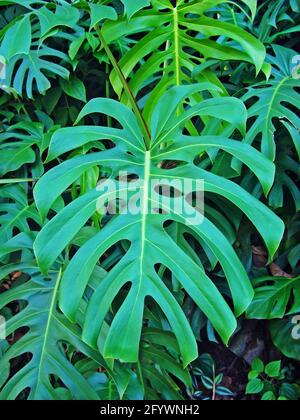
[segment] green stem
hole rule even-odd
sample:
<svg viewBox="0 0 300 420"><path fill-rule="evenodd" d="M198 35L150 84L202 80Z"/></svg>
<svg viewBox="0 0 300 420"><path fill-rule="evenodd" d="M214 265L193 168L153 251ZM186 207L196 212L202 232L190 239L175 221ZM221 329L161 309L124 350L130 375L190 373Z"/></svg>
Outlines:
<svg viewBox="0 0 300 420"><path fill-rule="evenodd" d="M110 48L106 42L101 32L100 28L96 26L95 28L101 42L108 56L110 61L120 80L123 86L132 107L134 113L138 121L144 136L145 145L147 150L150 150L151 140L151 135L147 125L145 121L141 111L139 108L135 98L126 79L115 58Z"/></svg>
<svg viewBox="0 0 300 420"><path fill-rule="evenodd" d="M213 391L212 400L215 401L216 399L216 380L215 365L213 365Z"/></svg>
<svg viewBox="0 0 300 420"><path fill-rule="evenodd" d="M106 98L110 98L110 90L109 73L109 65L107 62L106 67ZM108 127L112 127L112 119L108 114L107 119L107 121Z"/></svg>
<svg viewBox="0 0 300 420"><path fill-rule="evenodd" d="M0 180L0 184L7 184L24 183L37 181L37 179L29 178L19 178L15 179L2 179Z"/></svg>
<svg viewBox="0 0 300 420"><path fill-rule="evenodd" d="M180 55L179 34L179 27L178 12L177 8L174 8L173 13L174 34L174 39L175 59L175 75L176 85L179 86L181 85L181 78Z"/></svg>

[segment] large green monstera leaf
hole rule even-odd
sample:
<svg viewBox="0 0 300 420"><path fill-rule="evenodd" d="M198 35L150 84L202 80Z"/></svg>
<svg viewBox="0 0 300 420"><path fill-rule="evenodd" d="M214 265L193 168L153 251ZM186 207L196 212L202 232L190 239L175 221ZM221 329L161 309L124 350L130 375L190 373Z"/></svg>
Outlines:
<svg viewBox="0 0 300 420"><path fill-rule="evenodd" d="M208 99L193 107L187 108L184 114L176 114L176 110L191 93L211 88L205 84L172 89L163 96L156 107L147 128L151 136L151 146L147 148L137 119L127 107L110 99L94 99L87 104L78 117L79 121L94 113L106 114L118 121L122 128L113 128L97 126L79 126L58 130L52 139L49 151L48 162L76 148L85 146L87 151L103 140L110 139L114 146L103 151L73 157L49 171L37 184L34 193L36 202L42 217L46 218L56 199L87 170L99 166L103 174L109 174L110 178L101 182L97 188L92 189L69 204L47 223L38 235L34 245L37 260L42 272L47 273L61 253L67 249L75 235L97 214L102 217L104 203L125 192L132 194L132 175L140 181L139 210L135 215L121 208L118 214L105 223L99 231L83 244L68 264L63 274L60 290L60 308L71 321L76 322L79 306L94 268L108 250L121 241L129 242L126 252L108 273L95 291L88 303L83 332L83 340L95 348L99 346L105 358L133 362L138 361L139 345L143 322L144 305L147 297L151 297L163 311L178 341L185 366L197 357L196 340L184 314L170 288L160 275L159 266L164 266L172 272L186 291L207 316L226 344L236 328L236 318L246 310L253 297L253 290L245 270L231 245L222 232L207 217L203 218L181 190L180 198L170 197L167 205L159 194L154 194L153 185L163 186L166 181L203 180L206 192L218 194L239 207L249 218L263 237L272 258L282 237L284 225L271 211L236 184L211 173L198 166L197 161L206 151L214 148L223 150L238 159L250 168L260 181L266 194L271 188L274 178L274 165L255 149L239 141L215 135L191 137L184 134L184 127L191 118L197 117L201 120L209 116L222 121L231 126L231 132L236 129L244 132L247 115L243 103L236 99ZM235 314L214 283L199 264L193 260L191 247L183 240L185 246L180 246L167 234L166 225L172 223L183 225L196 241L215 256L222 267L229 285L233 301ZM100 343L101 330L112 303L121 290L126 291L122 304L112 320L104 343ZM179 200L184 206L181 212L174 203ZM167 169L164 163L172 161L175 167ZM125 171L129 174L125 180L119 175ZM196 220L191 219L194 210L197 214Z"/></svg>
<svg viewBox="0 0 300 420"><path fill-rule="evenodd" d="M11 89L20 96L25 95L31 99L37 91L43 95L51 86L51 80L57 77L64 79L68 79L70 75L69 70L65 68L65 65L70 62L68 55L62 50L55 46L47 45L48 38L58 38L62 39L67 43L77 38L78 32L82 31L77 24L81 13L74 7L63 7L68 3L64 1L59 1L54 10L48 7L47 2L41 1L14 1L10 3L25 7L23 8L19 7L16 12L17 16L11 24L7 26L1 35L0 53L6 62L6 70L5 79L0 82ZM68 28L70 33L67 33ZM25 13L24 8L27 9Z"/></svg>
<svg viewBox="0 0 300 420"><path fill-rule="evenodd" d="M227 0L192 1L188 3L181 1L172 2L168 0L161 1L153 0L151 9L137 13L129 20L125 17L116 21L107 21L103 27L102 34L108 44L118 44L123 37L132 38L133 47L120 59L119 65L126 78L130 79L130 86L136 96L145 86L157 81L156 87L146 100L145 115L153 110L153 103L171 86L177 86L191 82L193 71L196 65L204 62L209 59L241 61L253 63L256 67L257 73L262 69L266 53L264 45L252 35L235 25L206 15L211 9ZM112 84L116 92L121 95L123 87L117 73L113 70L111 78ZM217 77L208 69L203 69L202 80L218 81ZM141 38L137 43L134 38L138 34L143 34ZM253 2L247 2L254 12Z"/></svg>

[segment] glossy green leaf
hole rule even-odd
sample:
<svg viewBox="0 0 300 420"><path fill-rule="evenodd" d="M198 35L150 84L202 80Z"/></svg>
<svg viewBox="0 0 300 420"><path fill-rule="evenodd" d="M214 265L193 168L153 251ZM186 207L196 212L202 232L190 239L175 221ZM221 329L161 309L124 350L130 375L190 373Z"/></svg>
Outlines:
<svg viewBox="0 0 300 420"><path fill-rule="evenodd" d="M8 29L1 44L0 50L0 54L4 56L8 62L15 56L21 54L29 54L31 43L31 30L30 15L28 14L18 21L12 26Z"/></svg>
<svg viewBox="0 0 300 420"><path fill-rule="evenodd" d="M121 0L125 8L126 13L129 19L131 17L137 12L145 7L149 6L150 4L150 0L139 0L138 2L134 0Z"/></svg>
<svg viewBox="0 0 300 420"><path fill-rule="evenodd" d="M246 389L246 393L247 395L258 394L262 392L264 388L264 383L259 379L252 379L248 384Z"/></svg>
<svg viewBox="0 0 300 420"><path fill-rule="evenodd" d="M287 357L299 361L300 359L300 337L299 316L291 316L293 317L288 317L282 320L275 320L271 322L270 326L270 330L273 342L278 349L283 354Z"/></svg>
<svg viewBox="0 0 300 420"><path fill-rule="evenodd" d="M82 352L101 363L99 357L80 340L80 332L77 327L67 323L57 310L57 295L59 288L59 279L46 282L37 278L22 286L0 295L0 308L12 301L24 300L28 302L28 306L19 314L9 320L7 327L7 334L11 334L23 326L30 327L30 332L26 334L16 343L10 349L0 361L1 373L0 383L3 387L0 393L0 400L15 400L26 387L30 389L29 399L40 400L55 399L55 391L51 384L50 374L55 374L67 386L74 398L89 400L98 400L97 394L87 382L72 365L58 345L63 342L72 345ZM9 363L12 358L29 353L33 357L17 375L9 379Z"/></svg>
<svg viewBox="0 0 300 420"><path fill-rule="evenodd" d="M255 294L253 301L247 311L247 315L249 318L262 319L268 319L281 318L286 314L295 314L300 312L300 302L299 297L300 277L291 278L271 277L264 277L254 280Z"/></svg>
<svg viewBox="0 0 300 420"><path fill-rule="evenodd" d="M86 102L87 98L86 97L86 89L84 83L80 80L75 77L70 77L70 79L68 80L62 80L61 85L63 90L67 95L79 100L83 102Z"/></svg>
<svg viewBox="0 0 300 420"><path fill-rule="evenodd" d="M125 107L120 119L123 129L118 136L116 130L96 127L90 132L83 127L76 127L56 132L50 147L51 159L72 148L89 142L105 133L106 139L110 132L116 145L115 149L72 159L49 172L36 186L35 197L40 211L45 216L56 198L78 177L81 171L92 165L103 164L117 174L117 170L123 168L125 162L130 171L143 179L142 214L136 215L120 214L114 217L101 231L82 246L68 266L62 280L60 306L64 313L74 322L79 304L87 286L94 267L105 252L122 240L128 240L132 245L96 290L88 306L83 335L84 340L96 348L100 332L109 308L121 289L130 281L131 286L127 296L111 324L102 352L106 358L134 362L138 360L145 299L150 295L161 308L177 338L185 366L196 357L197 351L193 335L187 321L174 297L154 268L158 262L170 269L190 296L208 317L226 343L236 327L236 321L229 307L216 287L203 270L195 264L191 258L181 250L165 231L163 222L170 220L188 226L190 234L197 240L203 241L218 259L226 275L231 291L237 316L241 314L249 305L252 299L252 289L245 270L225 236L207 219L194 225L189 222L187 213L180 214L168 206L161 209L168 214L148 214L149 206L161 207L161 203L152 198L152 182L169 176L170 171L157 170L158 163L164 160L184 160L187 166L173 170L173 177L189 178L194 171L201 171L193 163L196 156L213 147L221 148L243 161L253 170L264 185L265 176L273 177L273 166L261 154L243 143L215 136L195 138L181 135L185 120L194 117L193 108L175 119L172 113L165 114L165 121L159 121L150 151L143 149L140 131L133 131L135 124L133 115ZM128 188L126 183L119 183L113 191L109 191L104 183L100 189L92 190L69 205L48 223L38 236L34 246L37 259L43 271L47 272L51 266L77 233L99 209L99 200L107 201L109 197ZM195 111L200 117L210 114L243 128L234 116L224 115L224 109L214 101L210 112L210 99ZM270 212L267 216L280 228L273 240L267 233L265 240L270 243L270 249L274 254L282 235L282 223ZM88 104L80 115L79 120L89 113L101 112L105 105L112 105L110 101L98 99ZM222 192L212 178L211 191L226 195L226 183L220 180ZM166 104L170 97L167 93L152 116L156 122L156 112L160 115L160 104ZM162 140L171 145L161 152L158 147ZM105 158L117 151L117 160ZM43 185L54 191L50 198ZM260 172L260 158L264 163L264 172ZM115 102L114 115L118 114L119 105ZM62 136L65 140L62 150L60 145ZM235 204L239 205L238 199L231 199ZM203 171L204 180L209 172ZM184 93L189 94L189 86ZM69 298L72 289L72 302ZM255 201L256 208L261 206ZM251 153L256 157L251 159ZM51 244L56 243L55 249Z"/></svg>
<svg viewBox="0 0 300 420"><path fill-rule="evenodd" d="M281 361L275 361L268 364L265 369L265 372L269 377L274 378L279 377L281 369Z"/></svg>
<svg viewBox="0 0 300 420"><path fill-rule="evenodd" d="M299 128L299 116L287 105L289 104L298 108L300 105L300 97L297 88L299 84L297 79L293 78L291 67L291 51L279 46L274 46L276 57L271 59L279 70L274 70L274 77L267 82L256 87L251 87L243 99L246 101L251 98L256 100L249 110L249 118L254 118L254 123L252 123L246 138L247 143L252 144L261 135L261 145L263 153L272 160L275 160L276 150L274 134L276 129L275 120L281 123L286 119L291 123L292 127Z"/></svg>
<svg viewBox="0 0 300 420"><path fill-rule="evenodd" d="M117 15L116 11L111 7L98 4L90 3L89 6L90 6L91 14L91 28L92 28L100 22L106 19L116 20L118 16Z"/></svg>

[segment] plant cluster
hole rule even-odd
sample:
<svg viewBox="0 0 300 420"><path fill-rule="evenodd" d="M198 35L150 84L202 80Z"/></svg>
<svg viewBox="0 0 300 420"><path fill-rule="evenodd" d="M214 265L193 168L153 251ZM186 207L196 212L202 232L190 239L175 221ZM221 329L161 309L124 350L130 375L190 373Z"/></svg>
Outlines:
<svg viewBox="0 0 300 420"><path fill-rule="evenodd" d="M212 340L228 345L242 318L266 320L274 345L287 357L300 362L300 249L299 186L300 130L299 57L300 1L293 0L0 0L0 314L5 323L5 337L0 337L0 399L61 400L150 400L211 399L235 396L222 384L223 376L217 374L213 362L205 369L198 364L202 340ZM266 367L256 360L251 373L247 393L263 393L263 400L288 396L277 389L284 379L280 365ZM125 212L120 196L135 201L137 184L141 185L138 201L141 212ZM191 223L191 214L201 214L196 197L199 179L204 183L204 215ZM186 181L192 186L188 196L177 186ZM170 183L168 203L164 199L164 184ZM279 382L268 389L269 376ZM206 390L196 389L200 381Z"/></svg>
<svg viewBox="0 0 300 420"><path fill-rule="evenodd" d="M265 366L261 359L258 358L253 361L249 375L249 382L247 386L246 393L254 395L261 394L261 399L265 401L280 400L282 401L287 400L298 400L300 395L300 389L299 384L293 383L293 374L291 369L287 368L282 369L282 365L281 361L277 361L271 362Z"/></svg>

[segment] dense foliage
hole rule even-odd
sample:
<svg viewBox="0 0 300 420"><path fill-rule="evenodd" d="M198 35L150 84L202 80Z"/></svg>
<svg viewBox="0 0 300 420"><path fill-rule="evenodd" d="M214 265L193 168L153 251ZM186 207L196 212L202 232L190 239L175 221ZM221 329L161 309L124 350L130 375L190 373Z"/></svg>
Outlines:
<svg viewBox="0 0 300 420"><path fill-rule="evenodd" d="M224 374L216 376L214 363L201 349L213 341L225 348L237 331L243 331L244 320L262 320L283 361L254 359L245 395L261 395L263 399L298 399L297 373L289 374L282 366L292 359L293 371L300 360L300 268L299 167L300 149L300 71L300 2L296 0L56 0L0 0L0 64L1 68L0 155L0 315L6 322L6 340L0 340L0 399L62 400L149 399L161 400L235 398L224 382ZM173 182L184 180L196 185L200 179L204 182L205 213L201 220L191 224L190 213L197 208L194 197L198 187L192 188L189 199L174 187L170 203L182 204L183 212L163 201L162 180ZM132 185L142 180L141 213L126 213L117 199L113 216L106 204L125 191L131 200L136 192Z"/></svg>

